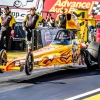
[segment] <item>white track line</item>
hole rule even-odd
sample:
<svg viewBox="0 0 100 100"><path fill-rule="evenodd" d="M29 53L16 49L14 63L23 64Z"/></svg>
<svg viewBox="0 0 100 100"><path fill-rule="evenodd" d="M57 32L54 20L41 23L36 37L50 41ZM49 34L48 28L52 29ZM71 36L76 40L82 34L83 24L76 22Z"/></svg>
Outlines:
<svg viewBox="0 0 100 100"><path fill-rule="evenodd" d="M87 96L100 91L100 88L93 90L79 95L66 99L63 100L73 100L81 98L85 96Z"/></svg>

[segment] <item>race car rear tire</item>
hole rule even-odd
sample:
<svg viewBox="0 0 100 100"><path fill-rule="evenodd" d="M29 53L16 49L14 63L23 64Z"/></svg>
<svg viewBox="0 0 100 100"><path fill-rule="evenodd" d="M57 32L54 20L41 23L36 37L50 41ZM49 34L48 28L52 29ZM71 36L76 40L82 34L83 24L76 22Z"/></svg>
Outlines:
<svg viewBox="0 0 100 100"><path fill-rule="evenodd" d="M98 59L98 67L100 70L100 46L99 48Z"/></svg>
<svg viewBox="0 0 100 100"><path fill-rule="evenodd" d="M32 52L28 52L26 56L25 65L25 71L26 75L31 75L33 70L34 63L34 59L33 54Z"/></svg>
<svg viewBox="0 0 100 100"><path fill-rule="evenodd" d="M80 54L78 58L78 64L81 65L85 65L86 64L85 61L85 54L82 52L80 52Z"/></svg>
<svg viewBox="0 0 100 100"><path fill-rule="evenodd" d="M89 70L95 70L97 68L93 66L89 63L90 61L88 59L89 55L90 56L88 51L84 49L83 50L82 48L81 53L84 54L85 63L86 63L88 71Z"/></svg>
<svg viewBox="0 0 100 100"><path fill-rule="evenodd" d="M6 50L2 49L0 52L0 65L1 65L5 66L7 62L7 55ZM4 70L0 69L0 73L4 73Z"/></svg>
<svg viewBox="0 0 100 100"><path fill-rule="evenodd" d="M92 41L94 42L92 42L89 44L87 49L88 51L91 55L94 61L95 59L97 62L98 58L100 43L98 42Z"/></svg>
<svg viewBox="0 0 100 100"><path fill-rule="evenodd" d="M94 61L98 63L97 65L93 66L95 69L100 68L100 43L98 42L93 41L93 42L90 43L88 47L88 52L90 53L92 61Z"/></svg>

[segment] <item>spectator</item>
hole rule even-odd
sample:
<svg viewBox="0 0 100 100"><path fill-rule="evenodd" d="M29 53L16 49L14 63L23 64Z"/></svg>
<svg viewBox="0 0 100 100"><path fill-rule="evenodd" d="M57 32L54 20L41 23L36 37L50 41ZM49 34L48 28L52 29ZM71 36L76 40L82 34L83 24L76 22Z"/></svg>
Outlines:
<svg viewBox="0 0 100 100"><path fill-rule="evenodd" d="M54 27L55 27L55 20L50 13L47 13L46 21L47 25L47 26Z"/></svg>
<svg viewBox="0 0 100 100"><path fill-rule="evenodd" d="M10 38L11 33L14 33L15 19L13 15L11 13L8 6L7 5L4 9L4 14L1 15L0 20L0 28L1 26L0 35L0 49L6 49L7 51L8 47L8 46ZM6 37L6 47L4 47L4 37Z"/></svg>
<svg viewBox="0 0 100 100"><path fill-rule="evenodd" d="M67 29L66 28L66 18L65 9L63 7L61 10L61 14L58 15L56 19L56 21L58 25L58 27L63 28Z"/></svg>

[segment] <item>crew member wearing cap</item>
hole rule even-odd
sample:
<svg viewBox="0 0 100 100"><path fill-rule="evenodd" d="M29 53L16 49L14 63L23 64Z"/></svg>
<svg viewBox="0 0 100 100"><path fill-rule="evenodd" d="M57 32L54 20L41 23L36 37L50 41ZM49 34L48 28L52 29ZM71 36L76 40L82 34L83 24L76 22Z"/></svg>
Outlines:
<svg viewBox="0 0 100 100"><path fill-rule="evenodd" d="M0 49L6 49L7 50L8 49L8 45L10 37L10 34L13 33L14 33L15 17L14 19L14 17L11 13L8 6L7 5L4 9L4 14L1 15L0 20L0 28L1 26L0 35ZM6 38L6 47L4 47L4 41L3 40L5 36Z"/></svg>
<svg viewBox="0 0 100 100"><path fill-rule="evenodd" d="M32 33L32 29L34 29L38 28L38 23L43 21L43 19L41 15L37 13L36 12L35 6L34 8L33 6L30 10L30 13L25 16L23 22L22 27L23 25L23 30L26 31L27 31L27 41L31 41Z"/></svg>
<svg viewBox="0 0 100 100"><path fill-rule="evenodd" d="M66 19L65 8L62 8L61 10L61 14L58 15L56 19L56 21L58 25L58 27L63 28L67 29L66 28Z"/></svg>
<svg viewBox="0 0 100 100"><path fill-rule="evenodd" d="M93 40L95 36L96 23L96 21L93 13L92 12L91 16L88 17L89 21L88 19L88 42L94 41Z"/></svg>
<svg viewBox="0 0 100 100"><path fill-rule="evenodd" d="M90 33L91 29L94 29L96 25L96 21L95 18L93 14L90 14L92 15L88 17L89 21L88 22L89 31Z"/></svg>

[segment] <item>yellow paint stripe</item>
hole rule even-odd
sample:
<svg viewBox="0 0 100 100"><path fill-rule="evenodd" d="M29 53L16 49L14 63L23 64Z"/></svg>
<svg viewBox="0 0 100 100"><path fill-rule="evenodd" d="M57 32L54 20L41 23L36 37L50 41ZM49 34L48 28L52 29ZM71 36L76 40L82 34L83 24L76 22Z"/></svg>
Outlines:
<svg viewBox="0 0 100 100"><path fill-rule="evenodd" d="M100 100L100 94L98 94L93 96L83 99L84 100Z"/></svg>

